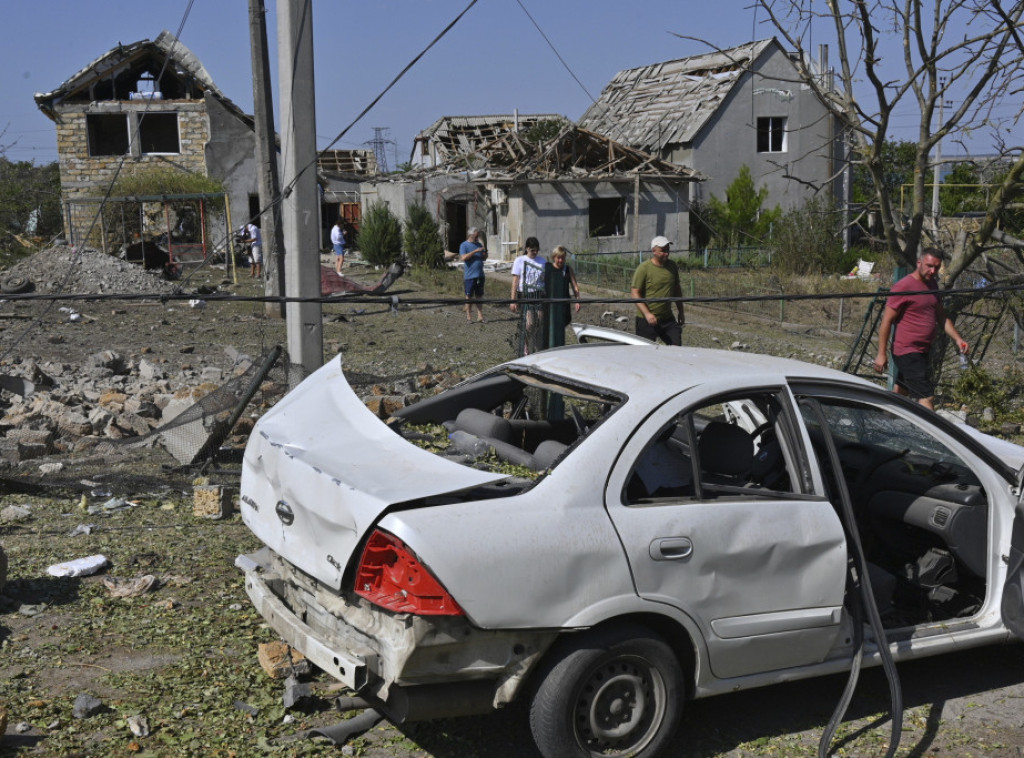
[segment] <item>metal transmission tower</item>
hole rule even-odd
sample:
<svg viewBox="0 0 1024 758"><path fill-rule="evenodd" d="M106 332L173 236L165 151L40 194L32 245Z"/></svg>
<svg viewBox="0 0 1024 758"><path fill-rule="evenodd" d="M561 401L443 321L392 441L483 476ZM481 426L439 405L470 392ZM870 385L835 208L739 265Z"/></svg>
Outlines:
<svg viewBox="0 0 1024 758"><path fill-rule="evenodd" d="M385 174L389 172L386 150L386 146L396 144L394 140L390 139L390 128L384 127L374 127L375 134L374 139L368 142L364 143L371 146L373 150L377 164L378 173Z"/></svg>

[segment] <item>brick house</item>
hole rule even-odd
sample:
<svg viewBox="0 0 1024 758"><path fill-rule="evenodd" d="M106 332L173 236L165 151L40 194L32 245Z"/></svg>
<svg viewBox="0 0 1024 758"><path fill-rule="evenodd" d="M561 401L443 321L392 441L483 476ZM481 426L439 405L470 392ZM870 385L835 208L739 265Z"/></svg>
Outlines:
<svg viewBox="0 0 1024 758"><path fill-rule="evenodd" d="M164 30L156 39L118 45L87 65L51 92L35 94L36 104L56 125L65 231L71 241L95 244L95 234L86 241L85 234L95 226L96 204L87 201L104 197L115 178L155 167L217 178L224 184L235 224L258 211L258 170L253 117L244 113L218 89L199 60L173 35ZM217 227L218 233L228 234L226 222Z"/></svg>

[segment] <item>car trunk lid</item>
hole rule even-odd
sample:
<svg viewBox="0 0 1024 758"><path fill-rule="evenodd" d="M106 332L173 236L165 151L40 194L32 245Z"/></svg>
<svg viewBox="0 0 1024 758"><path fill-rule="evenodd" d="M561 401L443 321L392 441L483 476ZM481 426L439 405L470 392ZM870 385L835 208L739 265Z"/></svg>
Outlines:
<svg viewBox="0 0 1024 758"><path fill-rule="evenodd" d="M501 480L505 475L476 470L437 456L404 440L369 411L347 383L338 356L304 381L258 421L245 450L241 483L242 514L244 521L261 541L294 565L334 589L340 588L343 571L368 530L391 504L460 491Z"/></svg>

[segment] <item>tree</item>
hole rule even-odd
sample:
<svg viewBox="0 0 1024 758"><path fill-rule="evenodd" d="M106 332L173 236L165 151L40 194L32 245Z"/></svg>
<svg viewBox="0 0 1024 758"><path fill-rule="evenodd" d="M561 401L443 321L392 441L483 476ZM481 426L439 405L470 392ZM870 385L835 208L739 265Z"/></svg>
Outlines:
<svg viewBox="0 0 1024 758"><path fill-rule="evenodd" d="M408 210L408 215L403 234L405 251L412 264L434 269L444 268L444 247L437 222L429 211L424 205L417 203L410 206Z"/></svg>
<svg viewBox="0 0 1024 758"><path fill-rule="evenodd" d="M25 161L13 162L2 156L3 147L0 147L0 254L7 255L27 252L30 248L27 244L32 237L44 238L59 234L62 229L62 223L59 165L55 162L38 166L31 162Z"/></svg>
<svg viewBox="0 0 1024 758"><path fill-rule="evenodd" d="M386 266L399 260L402 253L402 230L400 221L391 211L386 203L376 202L369 206L360 226L359 237L359 247L364 258L373 265Z"/></svg>
<svg viewBox="0 0 1024 758"><path fill-rule="evenodd" d="M886 192L893 198L898 199L902 189L912 183L914 175L914 164L916 152L916 144L909 141L886 141L881 147L881 160L883 169L880 176ZM852 173L852 201L856 204L871 205L876 199L875 180L867 168L864 160L865 156L855 153L851 156L854 163Z"/></svg>
<svg viewBox="0 0 1024 758"><path fill-rule="evenodd" d="M709 198L708 207L710 217L708 221L712 231L712 236L717 246L726 247L762 244L769 235L773 225L782 213L778 206L770 210L763 210L762 206L768 194L768 188L756 189L748 166L742 165L737 178L726 188L726 198L723 202L713 195Z"/></svg>
<svg viewBox="0 0 1024 758"><path fill-rule="evenodd" d="M786 212L778 219L773 230L771 245L772 251L772 266L780 273L789 275L830 274L847 271L851 263L855 263L856 254L844 252L842 240L842 220L831 199L824 196L818 196L810 199L802 206Z"/></svg>
<svg viewBox="0 0 1024 758"><path fill-rule="evenodd" d="M1010 238L998 228L1024 173L1024 147L1006 147L1001 136L1007 124L996 120L993 108L1005 100L1017 104L1008 123L1015 124L1020 120L1020 80L1024 70L1024 44L1019 27L1024 11L1023 0L879 0L873 4L857 0L834 0L824 5L814 5L797 0L756 0L778 32L798 54L794 56L802 81L843 112L856 156L871 178L882 227L883 242L894 259L910 266L921 246L933 244L953 250L947 270L949 282L993 246L1024 251L1024 242ZM1010 167L987 201L985 217L977 231L945 241L931 214L931 180L936 150L941 141L962 139L981 128L990 128L995 146ZM894 118L904 121L909 111L917 122L911 185L906 208L900 208L887 176L886 147L893 139ZM822 20L830 29L839 57L838 87L833 91L830 76L814 69L805 46L815 28L814 44L821 42Z"/></svg>

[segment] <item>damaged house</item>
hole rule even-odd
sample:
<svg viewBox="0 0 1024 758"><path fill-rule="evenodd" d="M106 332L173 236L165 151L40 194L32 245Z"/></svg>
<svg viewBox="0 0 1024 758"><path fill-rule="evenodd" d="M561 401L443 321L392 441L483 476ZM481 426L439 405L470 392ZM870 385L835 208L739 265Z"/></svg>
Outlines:
<svg viewBox="0 0 1024 758"><path fill-rule="evenodd" d="M426 206L440 222L447 251L454 251L465 238L468 227L484 229L492 259L509 260L518 254L526 236L538 236L545 251L561 243L575 253L614 252L644 249L651 237L664 234L685 248L689 235L689 187L701 177L693 170L668 162L563 120L556 124L552 137L532 142L516 129L489 128L480 132L480 139L459 138L433 151L443 162L362 185L363 206L384 201L399 218L406 218L408 207L417 202Z"/></svg>
<svg viewBox="0 0 1024 758"><path fill-rule="evenodd" d="M213 177L223 183L236 223L258 213L258 170L253 117L244 113L218 89L199 60L175 36L164 30L156 39L118 45L81 69L51 92L35 94L36 105L56 123L65 230L70 241L83 243L97 211L92 199L104 197L114 177L156 168Z"/></svg>
<svg viewBox="0 0 1024 758"><path fill-rule="evenodd" d="M790 54L773 38L711 53L624 70L617 74L579 121L580 126L673 163L689 166L706 177L691 199L706 201L712 194L721 200L744 164L749 167L756 186L769 189L766 207L794 208L825 189L842 202L848 197L847 162L843 120L807 85L802 83ZM824 47L821 61L810 67L818 72L823 90L832 91Z"/></svg>

